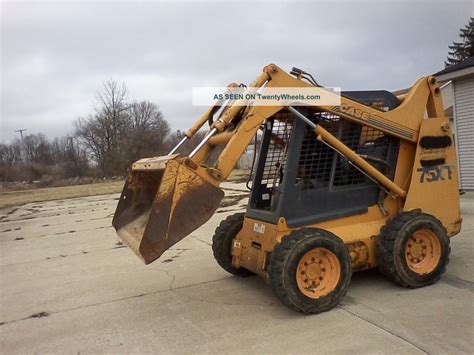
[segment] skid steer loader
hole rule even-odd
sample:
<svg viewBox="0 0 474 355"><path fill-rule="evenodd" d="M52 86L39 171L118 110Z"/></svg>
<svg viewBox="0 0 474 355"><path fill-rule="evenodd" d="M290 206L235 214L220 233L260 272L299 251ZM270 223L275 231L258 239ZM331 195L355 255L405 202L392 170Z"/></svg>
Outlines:
<svg viewBox="0 0 474 355"><path fill-rule="evenodd" d="M396 97L388 91L341 92L340 106L301 105L297 102L280 106L256 106L242 99L231 106L218 102L199 119L169 155L139 160L132 165L112 222L120 238L147 264L153 262L169 248L203 224L213 215L225 195L218 186L228 178L240 158L259 131L259 152L252 174L252 187L246 212L228 216L216 229L212 247L217 263L229 273L242 277L257 274L269 284L277 297L288 306L303 313L318 313L336 306L346 292L353 272L378 267L382 273L399 285L412 288L422 287L436 282L445 270L450 254L449 238L457 234L461 229L457 160L449 119L444 114L440 90L433 76L419 79L404 97ZM271 63L250 86L264 90L274 87L304 88L318 86L311 75L295 67L289 74ZM202 141L187 157L174 153L208 122L211 127ZM215 164L208 164L209 155L219 146L224 146Z"/></svg>

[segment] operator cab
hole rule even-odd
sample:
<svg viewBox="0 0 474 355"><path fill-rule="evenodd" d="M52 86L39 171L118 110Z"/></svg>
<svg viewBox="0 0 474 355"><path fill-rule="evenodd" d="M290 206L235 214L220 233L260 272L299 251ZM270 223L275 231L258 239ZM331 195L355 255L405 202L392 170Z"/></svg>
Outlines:
<svg viewBox="0 0 474 355"><path fill-rule="evenodd" d="M259 138L259 153L253 177L252 189L247 212L247 217L276 224L280 217L284 217L288 225L292 228L367 212L368 208L382 201L386 193L368 177L361 172L345 158L317 139L310 127L285 109L266 120L263 133ZM317 108L304 106L297 109L310 120L320 125L365 159L386 176L393 180L398 153L399 143L398 139L384 135L381 131L349 122L329 113L318 111ZM385 91L372 91L364 96L362 92L347 92L342 94L354 100L377 107L382 110L394 109L399 101L390 93ZM384 99L380 101L381 93L384 93Z"/></svg>

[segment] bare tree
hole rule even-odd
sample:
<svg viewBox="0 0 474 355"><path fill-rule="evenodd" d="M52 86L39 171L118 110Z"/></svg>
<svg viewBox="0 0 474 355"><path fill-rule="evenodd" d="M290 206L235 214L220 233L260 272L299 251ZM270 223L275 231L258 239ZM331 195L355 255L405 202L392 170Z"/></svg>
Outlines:
<svg viewBox="0 0 474 355"><path fill-rule="evenodd" d="M125 148L122 143L126 131L128 111L128 105L126 101L127 91L125 84L119 84L114 80L109 80L104 83L102 91L97 94L98 104L94 114L85 119L80 117L75 123L76 135L87 149L92 157L97 163L102 172L103 176L109 176L121 171L123 166L121 158Z"/></svg>
<svg viewBox="0 0 474 355"><path fill-rule="evenodd" d="M100 107L96 111L96 117L101 121L101 125L105 131L105 135L108 151L118 148L120 148L119 141L121 139L120 135L127 123L127 113L128 105L126 101L127 97L127 89L124 83L119 84L116 80L108 79L103 85L103 90L97 94Z"/></svg>
<svg viewBox="0 0 474 355"><path fill-rule="evenodd" d="M74 177L81 177L89 175L89 168L87 152L80 146L75 138L70 136L65 137L55 138L51 144L51 152L56 165L60 167L61 173L65 178Z"/></svg>
<svg viewBox="0 0 474 355"><path fill-rule="evenodd" d="M204 138L207 132L206 130L200 130L187 142L182 146L178 149L177 153L184 155L188 155ZM170 150L183 138L185 133L179 130L169 135L167 141L167 149Z"/></svg>
<svg viewBox="0 0 474 355"><path fill-rule="evenodd" d="M36 152L39 145L38 138L34 135L26 135L28 136L24 137L22 145L26 162L34 162L36 159Z"/></svg>
<svg viewBox="0 0 474 355"><path fill-rule="evenodd" d="M170 130L168 124L164 119L157 105L147 101L127 103L127 91L124 84L119 85L116 81L110 80L104 83L103 89L98 95L98 105L94 114L86 118L80 118L75 123L76 135L89 153L92 159L96 162L104 176L123 175L131 162L145 156L160 154L166 151L164 142Z"/></svg>
<svg viewBox="0 0 474 355"><path fill-rule="evenodd" d="M20 165L22 161L21 152L21 147L20 142L17 140L10 144L0 144L0 166L3 167L8 168L13 166Z"/></svg>
<svg viewBox="0 0 474 355"><path fill-rule="evenodd" d="M107 154L109 153L107 149L108 145L106 133L107 133L107 129L102 126L101 121L94 116L89 116L89 119L80 118L74 123L75 127L75 134L79 139L89 154L91 159L95 161L101 171L104 177L107 173Z"/></svg>
<svg viewBox="0 0 474 355"><path fill-rule="evenodd" d="M127 164L144 156L158 155L166 152L166 147L165 142L170 130L169 126L156 104L146 101L132 103L129 108L127 131L126 135L127 159Z"/></svg>
<svg viewBox="0 0 474 355"><path fill-rule="evenodd" d="M11 179L12 175L8 173L11 166L18 166L16 176L26 176L28 181L45 175L59 178L80 177L90 173L94 169L98 168L102 176L124 175L128 166L134 161L140 158L164 154L169 151L171 142L174 138L170 136L170 128L157 105L148 101L137 101L129 102L127 98L127 90L125 84L120 84L113 80L108 80L103 84L103 88L97 94L97 105L93 113L84 118L78 118L74 124L75 129L74 136L61 137L50 141L42 134L31 134L24 137L23 142L18 141L10 145L0 145L0 175ZM202 138L200 134L189 143L187 148L190 149ZM19 174L22 170L28 174ZM92 160L96 164L89 164Z"/></svg>
<svg viewBox="0 0 474 355"><path fill-rule="evenodd" d="M45 135L40 133L41 134L32 134L25 136L22 144L24 151L25 156L28 163L37 163L46 165L50 165L54 164L51 153L51 148L48 140Z"/></svg>

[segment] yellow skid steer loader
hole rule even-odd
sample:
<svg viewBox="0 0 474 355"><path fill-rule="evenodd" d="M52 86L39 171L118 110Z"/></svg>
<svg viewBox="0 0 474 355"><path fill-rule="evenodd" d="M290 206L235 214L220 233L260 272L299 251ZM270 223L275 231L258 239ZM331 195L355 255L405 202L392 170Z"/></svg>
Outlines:
<svg viewBox="0 0 474 355"><path fill-rule="evenodd" d="M460 232L461 224L456 151L449 121L444 113L440 89L433 76L419 79L403 98L382 90L341 92L340 106L302 105L296 102L279 106L256 106L242 99L229 106L219 101L199 119L169 155L139 160L132 165L112 223L120 238L147 264L159 258L166 250L201 226L213 215L225 195L218 186L228 178L240 158L259 131L259 151L252 177L252 188L246 212L229 216L216 229L212 247L217 263L227 271L238 276L258 275L264 278L279 299L288 306L305 313L318 313L336 306L346 292L353 272L378 267L381 272L399 285L414 288L429 285L437 281L445 270L450 254L449 238ZM289 74L271 63L249 87L265 91L274 88L309 88L318 86L310 74L294 67ZM202 141L187 157L174 153L208 121L211 127ZM209 164L210 154L219 146L224 146L215 164Z"/></svg>

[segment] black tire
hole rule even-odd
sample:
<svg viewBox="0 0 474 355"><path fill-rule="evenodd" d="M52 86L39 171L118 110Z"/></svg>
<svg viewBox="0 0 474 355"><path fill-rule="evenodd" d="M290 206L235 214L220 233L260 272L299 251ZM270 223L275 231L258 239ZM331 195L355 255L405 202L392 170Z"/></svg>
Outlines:
<svg viewBox="0 0 474 355"><path fill-rule="evenodd" d="M306 228L294 231L284 238L280 244L276 246L270 257L269 262L268 270L270 285L275 295L286 305L300 312L308 314L313 314L326 311L334 307L339 303L346 293L351 280L352 272L352 265L351 258L347 249L342 240L333 234L324 230L312 228ZM316 299L306 296L300 289L297 282L297 277L298 265L303 257L310 251L317 248L323 248L329 250L332 254L336 256L340 266L339 277L337 284L333 290L328 294Z"/></svg>
<svg viewBox="0 0 474 355"><path fill-rule="evenodd" d="M227 217L226 219L222 221L215 231L212 242L212 248L214 257L217 262L223 269L232 274L241 277L246 277L254 275L251 271L243 268L236 268L232 266L232 255L231 257L232 242L240 230L242 229L244 217L245 213L237 213Z"/></svg>
<svg viewBox="0 0 474 355"><path fill-rule="evenodd" d="M450 241L446 230L440 221L431 215L415 211L401 213L391 220L381 229L381 233L377 243L376 253L378 268L382 274L397 284L404 287L415 288L427 286L437 282L445 271L449 260L450 250ZM435 260L434 269L426 273L415 272L409 266L407 251L407 246L415 232L423 229L428 230L433 232L439 242L439 260Z"/></svg>

